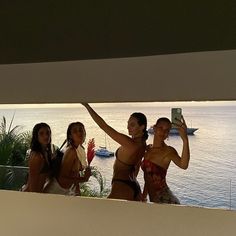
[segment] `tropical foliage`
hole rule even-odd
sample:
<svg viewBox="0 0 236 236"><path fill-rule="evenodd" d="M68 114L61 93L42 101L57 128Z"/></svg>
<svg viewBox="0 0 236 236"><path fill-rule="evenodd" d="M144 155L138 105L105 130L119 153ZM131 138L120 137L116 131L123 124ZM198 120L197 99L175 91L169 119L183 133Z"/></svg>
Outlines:
<svg viewBox="0 0 236 236"><path fill-rule="evenodd" d="M110 190L110 189L106 187L106 181L97 167L93 166L91 168L91 172L93 179L93 180L97 180L95 182L91 180L89 182L81 184L81 194L82 196L97 197L101 198L107 196ZM96 182L98 183L98 187L96 186Z"/></svg>
<svg viewBox="0 0 236 236"><path fill-rule="evenodd" d="M6 117L5 119L4 115L0 124L0 165L22 166L26 166L25 159L27 149L29 149L30 144L31 136L29 132L20 132L22 128L23 127L19 126L12 127L12 125L14 117L12 118L8 128L7 127Z"/></svg>
<svg viewBox="0 0 236 236"><path fill-rule="evenodd" d="M82 196L97 197L106 197L108 194L109 190L110 189L106 188L106 183L105 179L102 175L98 168L94 166L90 166L90 165L92 161L95 156L95 142L94 138L93 138L88 141L87 152L87 160L89 165L91 169L91 174L93 178L91 178L89 182L81 184L80 189L81 187L81 194ZM95 182L95 184L93 180L97 180ZM97 185L98 183L98 187Z"/></svg>
<svg viewBox="0 0 236 236"><path fill-rule="evenodd" d="M11 190L19 190L23 185L26 181L26 177L28 172L28 168L27 167L17 166L0 166L0 189Z"/></svg>
<svg viewBox="0 0 236 236"><path fill-rule="evenodd" d="M31 136L30 132L21 132L22 127L17 125L17 126L12 127L14 118L14 115L10 122L9 127L7 127L7 122L4 116L0 122L0 189L19 190L25 181L26 176L28 171L26 160L26 151L29 149L30 145ZM105 197L109 194L110 189L106 187L106 183L105 179L100 172L97 167L92 166L91 171L92 177L89 182L81 184L81 196L98 197ZM94 144L94 140L91 140L90 155L90 163L93 155Z"/></svg>
<svg viewBox="0 0 236 236"><path fill-rule="evenodd" d="M26 152L30 145L31 136L29 132L21 132L22 127L17 125L13 127L14 115L12 118L8 128L7 121L4 115L0 123L0 189L12 189L19 188L17 182L19 182L21 178L20 177L24 178L22 174L21 174L24 168L17 168L12 166L27 166L27 163L25 162Z"/></svg>

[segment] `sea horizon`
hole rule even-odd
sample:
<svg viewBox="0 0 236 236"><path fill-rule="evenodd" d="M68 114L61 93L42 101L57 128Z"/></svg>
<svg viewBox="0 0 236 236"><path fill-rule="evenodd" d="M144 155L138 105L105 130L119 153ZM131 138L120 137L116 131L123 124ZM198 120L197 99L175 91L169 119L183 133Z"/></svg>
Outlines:
<svg viewBox="0 0 236 236"><path fill-rule="evenodd" d="M179 168L172 163L168 171L167 178L167 182L170 188L180 200L181 204L185 205L206 207L228 209L236 209L236 124L235 120L236 116L236 101L212 101L194 102L159 102L103 103L92 103L90 104L106 122L118 131L127 135L127 121L131 113L138 111L142 112L147 116L148 122L148 127L154 124L157 118L164 116L170 118L170 111L172 107L181 107L188 126L198 128L194 135L189 136L190 149L191 155L189 167L186 171ZM41 122L45 122L49 124L52 130L52 137L53 143L59 146L65 140L68 124L75 121L81 121L85 126L87 133L87 140L91 138L95 138L96 148L105 144L104 132L98 127L89 115L85 108L79 103L73 104L61 104L0 104L0 117L5 116L9 126L10 121L14 115L13 125L18 125L22 126L22 131L32 131L33 126L37 123ZM106 179L107 187L110 187L112 176L114 157L104 159L96 156L91 164L98 167L98 168ZM180 155L182 150L182 142L179 136L170 136L166 142L175 148ZM115 152L119 145L108 137L106 145L110 150ZM142 188L144 182L141 169L138 178ZM151 144L154 138L150 134L146 144Z"/></svg>

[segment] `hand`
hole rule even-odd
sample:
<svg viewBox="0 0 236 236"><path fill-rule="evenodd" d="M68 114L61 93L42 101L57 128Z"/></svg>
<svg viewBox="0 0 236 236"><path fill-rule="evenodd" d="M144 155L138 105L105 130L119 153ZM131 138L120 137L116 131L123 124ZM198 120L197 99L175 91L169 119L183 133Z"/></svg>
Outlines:
<svg viewBox="0 0 236 236"><path fill-rule="evenodd" d="M88 103L83 103L85 102L81 103L81 106L82 104L85 108L86 107L88 106Z"/></svg>
<svg viewBox="0 0 236 236"><path fill-rule="evenodd" d="M150 144L146 146L146 151L148 151L152 148L152 144Z"/></svg>
<svg viewBox="0 0 236 236"><path fill-rule="evenodd" d="M182 139L187 139L187 126L185 120L183 116L181 116L181 120L176 120L179 122L177 123L176 124L178 128L179 133Z"/></svg>
<svg viewBox="0 0 236 236"><path fill-rule="evenodd" d="M89 104L87 103L81 103L81 105L82 105L89 111L91 108Z"/></svg>

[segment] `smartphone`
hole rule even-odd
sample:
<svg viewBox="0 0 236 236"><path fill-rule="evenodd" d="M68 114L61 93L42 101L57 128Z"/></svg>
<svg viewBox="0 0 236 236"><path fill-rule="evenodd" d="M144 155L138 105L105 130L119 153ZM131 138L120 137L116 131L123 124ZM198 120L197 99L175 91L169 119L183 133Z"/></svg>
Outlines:
<svg viewBox="0 0 236 236"><path fill-rule="evenodd" d="M182 109L180 108L172 108L171 111L171 116L172 128L176 128L179 127L175 124L178 123L178 120L181 120L182 114Z"/></svg>

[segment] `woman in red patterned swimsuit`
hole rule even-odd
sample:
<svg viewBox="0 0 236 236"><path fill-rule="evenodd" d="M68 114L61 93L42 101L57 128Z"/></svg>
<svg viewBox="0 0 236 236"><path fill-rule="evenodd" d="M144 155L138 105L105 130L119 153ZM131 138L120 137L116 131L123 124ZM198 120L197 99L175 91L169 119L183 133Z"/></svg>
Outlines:
<svg viewBox="0 0 236 236"><path fill-rule="evenodd" d="M180 204L179 200L176 198L169 188L166 182L166 177L167 171L171 161L172 161L179 167L183 169L187 169L188 167L190 156L189 145L187 133L187 127L183 117L177 123L180 136L182 138L183 144L182 154L180 158L177 152L174 148L165 144L165 140L168 136L171 128L171 123L169 119L165 117L158 119L154 127L154 136L153 145L149 146L143 160L142 165L142 169L144 172L144 176L145 184L143 194L143 199L146 199L148 193L151 202L161 203L165 203Z"/></svg>

